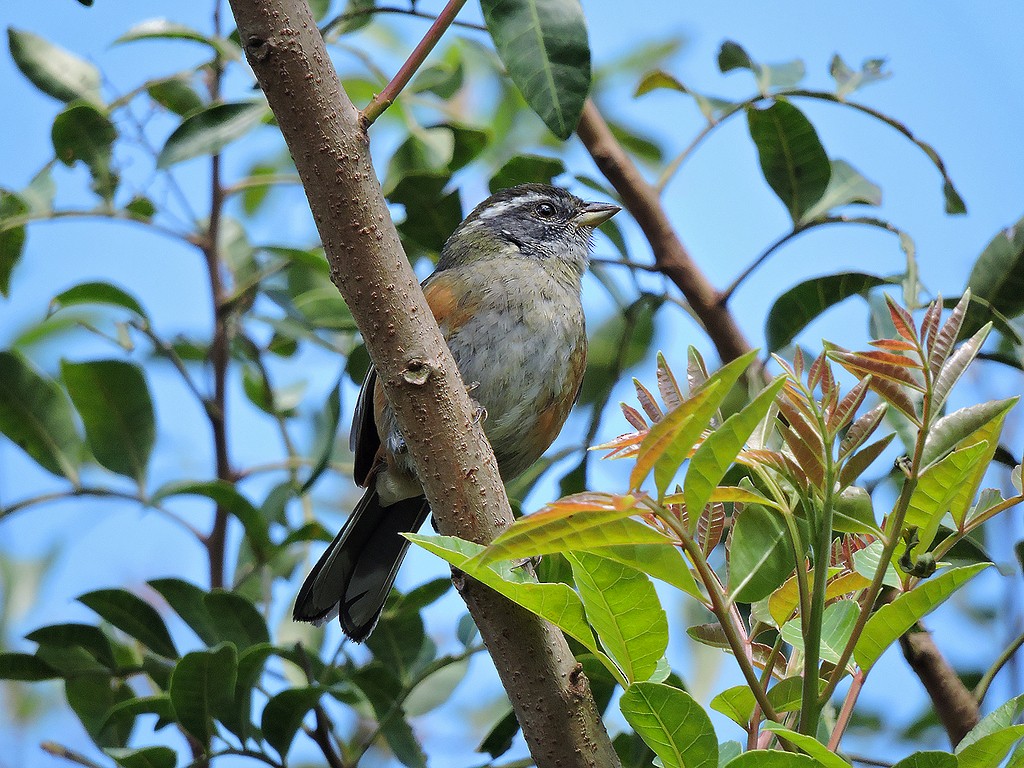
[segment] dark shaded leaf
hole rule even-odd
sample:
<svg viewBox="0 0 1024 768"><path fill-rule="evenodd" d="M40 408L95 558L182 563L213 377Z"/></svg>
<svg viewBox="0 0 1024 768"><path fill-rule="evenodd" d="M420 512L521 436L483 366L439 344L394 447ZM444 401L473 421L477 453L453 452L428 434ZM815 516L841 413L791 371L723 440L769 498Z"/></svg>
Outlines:
<svg viewBox="0 0 1024 768"><path fill-rule="evenodd" d="M213 730L212 720L232 711L233 698L237 673L237 653L233 644L223 643L207 651L198 651L187 654L178 662L172 674L169 692L177 720L184 729L202 744L208 744Z"/></svg>
<svg viewBox="0 0 1024 768"><path fill-rule="evenodd" d="M143 370L134 364L118 360L102 360L77 363L62 361L61 372L71 398L83 421L89 446L98 463L114 472L134 478L140 485L144 483L150 454L155 440L156 429L153 405Z"/></svg>
<svg viewBox="0 0 1024 768"><path fill-rule="evenodd" d="M405 717L399 699L402 694L402 686L398 679L380 662L373 662L358 669L352 677L352 681L365 696L370 703L382 727L382 732L395 757L409 768L426 768L426 758Z"/></svg>
<svg viewBox="0 0 1024 768"><path fill-rule="evenodd" d="M204 106L204 102L191 86L187 78L183 77L172 77L166 79L154 81L147 88L147 92L154 101L179 116L185 117L201 110Z"/></svg>
<svg viewBox="0 0 1024 768"><path fill-rule="evenodd" d="M182 495L200 495L210 499L239 519L245 530L247 540L257 556L265 559L274 546L270 540L268 523L260 511L230 483L220 480L195 482L185 481L165 484L155 491L151 498L151 503L156 504L170 497Z"/></svg>
<svg viewBox="0 0 1024 768"><path fill-rule="evenodd" d="M240 653L252 646L269 642L270 638L265 619L252 603L240 594L219 590L214 590L204 596L203 602L213 621L218 641L233 643Z"/></svg>
<svg viewBox="0 0 1024 768"><path fill-rule="evenodd" d="M24 75L40 90L61 101L68 102L78 99L84 99L98 104L102 103L100 96L100 72L94 65L32 33L8 27L9 50L15 63Z"/></svg>
<svg viewBox="0 0 1024 768"><path fill-rule="evenodd" d="M44 661L36 656L29 654L13 652L0 653L0 680L37 681L60 678L61 674L55 669Z"/></svg>
<svg viewBox="0 0 1024 768"><path fill-rule="evenodd" d="M78 717L89 736L100 747L124 747L131 733L133 720L128 718L109 722L107 717L110 710L119 704L135 698L134 692L125 682L102 675L82 675L65 680L65 694L68 704Z"/></svg>
<svg viewBox="0 0 1024 768"><path fill-rule="evenodd" d="M608 389L616 383L623 372L640 362L648 353L654 334L654 317L659 305L642 297L624 311L614 314L595 329L590 337L587 370L579 399L582 404L592 404L598 401Z"/></svg>
<svg viewBox="0 0 1024 768"><path fill-rule="evenodd" d="M769 311L765 328L765 335L769 351L776 351L790 344L809 323L829 308L855 295L865 296L873 288L892 283L891 279L858 272L848 272L823 276L802 282L787 291L776 300Z"/></svg>
<svg viewBox="0 0 1024 768"><path fill-rule="evenodd" d="M99 627L87 624L69 623L41 627L26 635L26 639L39 645L57 648L66 648L77 646L85 650L95 659L109 670L116 669L118 665L115 656L113 647L110 640Z"/></svg>
<svg viewBox="0 0 1024 768"><path fill-rule="evenodd" d="M177 762L177 755L173 749L165 746L152 746L134 749L124 748L107 748L106 752L121 768L174 768Z"/></svg>
<svg viewBox="0 0 1024 768"><path fill-rule="evenodd" d="M341 411L340 407L342 379L339 378L329 394L323 406L317 411L315 419L316 427L315 443L310 456L314 458L310 473L298 493L300 496L308 492L323 473L329 465L337 437Z"/></svg>
<svg viewBox="0 0 1024 768"><path fill-rule="evenodd" d="M829 184L831 173L831 165L812 124L796 107L786 101L776 101L766 108L749 107L747 113L750 135L758 149L762 171L767 182L786 207L793 221L798 223L806 212L821 199Z"/></svg>
<svg viewBox="0 0 1024 768"><path fill-rule="evenodd" d="M167 140L157 159L157 166L162 169L196 157L215 154L257 126L269 113L265 102L257 101L216 104L186 117Z"/></svg>
<svg viewBox="0 0 1024 768"><path fill-rule="evenodd" d="M323 694L323 690L315 687L290 688L271 697L263 711L261 722L263 736L282 758L286 757L292 742L306 715L318 702Z"/></svg>
<svg viewBox="0 0 1024 768"><path fill-rule="evenodd" d="M501 189L525 183L538 183L551 184L554 178L566 172L565 167L561 159L528 154L515 156L504 163L489 181L489 191L493 193Z"/></svg>
<svg viewBox="0 0 1024 768"><path fill-rule="evenodd" d="M779 587L793 571L794 567L792 547L789 542L789 534L781 515L762 505L751 504L746 506L736 519L732 530L729 565L729 590L734 600L741 602L753 602L766 597Z"/></svg>
<svg viewBox="0 0 1024 768"><path fill-rule="evenodd" d="M9 295L10 282L13 271L22 255L27 235L26 226L22 224L15 226L9 226L8 222L13 219L18 219L30 211L30 205L23 197L8 191L0 189L0 295L5 297Z"/></svg>
<svg viewBox="0 0 1024 768"><path fill-rule="evenodd" d="M66 394L54 381L46 377L18 352L0 350L0 431L15 443L40 465L52 473L66 477L74 483L78 482L78 468L83 447Z"/></svg>
<svg viewBox="0 0 1024 768"><path fill-rule="evenodd" d="M98 304L119 307L130 311L143 320L147 320L147 314L138 301L131 295L115 285L105 282L88 282L80 284L61 292L51 299L48 311L52 313L71 306L88 305Z"/></svg>
<svg viewBox="0 0 1024 768"><path fill-rule="evenodd" d="M445 192L448 176L422 173L413 173L403 177L386 196L389 202L405 206L405 220L397 226L404 242L412 241L414 245L431 254L438 254L448 238L462 220L462 208L458 191Z"/></svg>
<svg viewBox="0 0 1024 768"><path fill-rule="evenodd" d="M177 658L177 651L163 621L155 609L145 601L128 591L119 589L107 589L90 592L82 595L77 599L114 626L140 642L155 653L168 658Z"/></svg>
<svg viewBox="0 0 1024 768"><path fill-rule="evenodd" d="M975 300L970 304L961 334L966 336L975 333L989 319L990 309L1007 318L1014 318L1024 313L1024 218L997 234L981 253L973 267L966 286Z"/></svg>
<svg viewBox="0 0 1024 768"><path fill-rule="evenodd" d="M113 198L118 182L117 174L112 169L112 154L113 144L117 137L117 130L105 113L89 103L77 102L69 106L54 119L51 136L56 157L69 168L80 160L87 166L93 179L92 189L105 200L109 201Z"/></svg>
<svg viewBox="0 0 1024 768"><path fill-rule="evenodd" d="M481 0L483 15L499 56L504 64L510 77L528 104L559 139L566 140L575 129L590 89L590 54L585 20L579 0Z"/></svg>

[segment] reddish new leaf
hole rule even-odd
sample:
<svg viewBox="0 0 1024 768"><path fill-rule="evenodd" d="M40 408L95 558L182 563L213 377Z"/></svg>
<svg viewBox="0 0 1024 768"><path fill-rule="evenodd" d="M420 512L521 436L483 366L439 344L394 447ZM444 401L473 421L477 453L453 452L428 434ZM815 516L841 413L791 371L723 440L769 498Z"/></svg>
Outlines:
<svg viewBox="0 0 1024 768"><path fill-rule="evenodd" d="M873 443L851 456L845 463L840 473L840 486L844 488L852 484L878 457L895 437L895 433L891 433L883 438Z"/></svg>
<svg viewBox="0 0 1024 768"><path fill-rule="evenodd" d="M863 402L869 387L870 377L860 380L843 398L833 410L828 414L827 425L830 434L835 435L848 424Z"/></svg>
<svg viewBox="0 0 1024 768"><path fill-rule="evenodd" d="M663 413L651 393L638 379L634 378L633 381L639 403L652 421L657 422L663 417Z"/></svg>
<svg viewBox="0 0 1024 768"><path fill-rule="evenodd" d="M659 352L657 359L657 380L660 394L667 410L671 410L678 407L684 401L684 395L680 388L674 375L668 365L662 353Z"/></svg>
<svg viewBox="0 0 1024 768"><path fill-rule="evenodd" d="M879 425L887 409L887 403L881 403L853 422L844 438L840 443L839 454L840 460L861 446Z"/></svg>
<svg viewBox="0 0 1024 768"><path fill-rule="evenodd" d="M970 300L970 292L966 291L953 310L942 327L935 335L930 349L929 366L933 377L938 374L949 355L959 335L967 310Z"/></svg>
<svg viewBox="0 0 1024 768"><path fill-rule="evenodd" d="M904 308L900 306L886 293L885 297L890 316L898 334L908 341L917 345L918 341L915 331L913 319L909 312Z"/></svg>

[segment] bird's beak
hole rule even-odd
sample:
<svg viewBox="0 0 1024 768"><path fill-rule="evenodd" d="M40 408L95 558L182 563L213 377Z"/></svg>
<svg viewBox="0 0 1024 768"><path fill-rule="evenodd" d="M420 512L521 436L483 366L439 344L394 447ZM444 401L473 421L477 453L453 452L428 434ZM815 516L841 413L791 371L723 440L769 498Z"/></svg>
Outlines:
<svg viewBox="0 0 1024 768"><path fill-rule="evenodd" d="M588 202L580 213L576 215L575 220L578 226L594 228L605 222L622 209L618 206L613 204L601 202Z"/></svg>

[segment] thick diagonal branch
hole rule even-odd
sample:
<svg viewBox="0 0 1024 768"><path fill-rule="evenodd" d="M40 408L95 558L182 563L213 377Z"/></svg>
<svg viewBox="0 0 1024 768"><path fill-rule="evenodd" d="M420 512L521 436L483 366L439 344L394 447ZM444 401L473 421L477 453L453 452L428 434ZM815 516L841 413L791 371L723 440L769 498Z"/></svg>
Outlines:
<svg viewBox="0 0 1024 768"><path fill-rule="evenodd" d="M714 344L723 362L728 362L748 352L751 347L717 290L694 262L679 237L661 204L657 189L646 180L615 137L594 103L588 99L576 131L600 170L619 194L624 205L640 226L653 251L656 267L680 289Z"/></svg>
<svg viewBox="0 0 1024 768"><path fill-rule="evenodd" d="M371 163L367 137L359 124L359 113L340 86L306 0L230 0L244 50L275 115L303 183L334 279L358 324L413 457L440 531L487 543L513 520L492 452L477 422L466 390L404 254ZM615 766L619 764L587 685L560 631L474 582L461 590L497 668L538 766Z"/></svg>

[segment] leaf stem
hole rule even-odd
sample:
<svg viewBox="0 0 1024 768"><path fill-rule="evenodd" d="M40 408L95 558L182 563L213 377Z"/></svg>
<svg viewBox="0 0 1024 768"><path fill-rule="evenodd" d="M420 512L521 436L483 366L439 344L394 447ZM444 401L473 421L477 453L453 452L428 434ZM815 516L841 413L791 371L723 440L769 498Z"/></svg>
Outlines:
<svg viewBox="0 0 1024 768"><path fill-rule="evenodd" d="M974 697L980 706L984 699L995 677L1021 647L1024 646L1024 632L1021 632L1007 647L1000 655L991 667L985 673L973 691Z"/></svg>
<svg viewBox="0 0 1024 768"><path fill-rule="evenodd" d="M717 618L740 668L744 678L766 718L776 722L781 722L779 715L770 702L752 663L752 656L745 630L739 622L738 613L732 613L733 606L727 598L717 576L711 568L700 548L689 534L687 529L675 516L652 500L647 498L646 503L655 515L667 524L677 536L695 568L708 593L711 603L711 609Z"/></svg>
<svg viewBox="0 0 1024 768"><path fill-rule="evenodd" d="M833 752L837 752L843 736L851 720L854 708L865 679L865 674L859 671L853 675L851 686L845 698L835 726L828 742L828 749Z"/></svg>
<svg viewBox="0 0 1024 768"><path fill-rule="evenodd" d="M374 97L360 115L360 125L365 132L395 100L454 21L459 12L465 4L467 0L448 0L447 4L431 25L423 37L392 79L379 94Z"/></svg>

